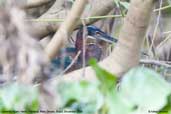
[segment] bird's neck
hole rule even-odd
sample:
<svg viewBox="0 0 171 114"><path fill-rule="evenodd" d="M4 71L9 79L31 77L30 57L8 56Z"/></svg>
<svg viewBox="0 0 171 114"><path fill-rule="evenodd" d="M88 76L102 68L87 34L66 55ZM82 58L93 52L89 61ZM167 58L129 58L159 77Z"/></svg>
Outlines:
<svg viewBox="0 0 171 114"><path fill-rule="evenodd" d="M84 30L80 29L77 34L76 38L75 47L77 51L77 53L80 49L82 52L83 48L83 31Z"/></svg>

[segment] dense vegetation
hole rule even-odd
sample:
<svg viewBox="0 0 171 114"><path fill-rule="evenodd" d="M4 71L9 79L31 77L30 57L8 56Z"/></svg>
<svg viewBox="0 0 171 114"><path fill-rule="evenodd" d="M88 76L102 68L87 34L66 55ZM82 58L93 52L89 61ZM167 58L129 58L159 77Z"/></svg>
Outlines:
<svg viewBox="0 0 171 114"><path fill-rule="evenodd" d="M151 113L160 114L171 114L171 85L170 81L171 71L171 39L170 41L171 27L170 21L171 15L171 0L124 0L59 0L0 0L0 114L23 114L44 113L61 114L65 113L84 114L147 114ZM93 37L93 39L83 41L89 37ZM67 49L71 55L67 56ZM78 38L82 38L79 43Z"/></svg>

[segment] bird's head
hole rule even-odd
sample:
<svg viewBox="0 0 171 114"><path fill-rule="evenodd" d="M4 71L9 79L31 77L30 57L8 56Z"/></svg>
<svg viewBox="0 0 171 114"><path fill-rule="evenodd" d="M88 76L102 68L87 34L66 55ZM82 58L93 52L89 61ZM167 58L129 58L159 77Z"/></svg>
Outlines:
<svg viewBox="0 0 171 114"><path fill-rule="evenodd" d="M117 39L112 37L95 26L91 25L90 25L86 27L87 29L87 37L88 39L92 39L98 41L103 41L107 43L116 43L118 40ZM76 43L76 47L77 49L81 49L83 44L83 28L80 28L77 34Z"/></svg>
<svg viewBox="0 0 171 114"><path fill-rule="evenodd" d="M96 26L90 25L91 26L87 26L87 32L88 38L96 39L99 40L104 41L108 43L116 43L117 41L117 39L112 37L98 28Z"/></svg>

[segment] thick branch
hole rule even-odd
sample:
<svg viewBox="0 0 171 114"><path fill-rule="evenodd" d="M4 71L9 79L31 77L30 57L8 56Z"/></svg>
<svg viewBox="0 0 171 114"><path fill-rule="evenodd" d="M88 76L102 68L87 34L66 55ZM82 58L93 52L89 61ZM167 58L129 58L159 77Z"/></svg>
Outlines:
<svg viewBox="0 0 171 114"><path fill-rule="evenodd" d="M23 6L24 9L28 9L32 8L39 7L46 4L52 2L50 1L55 1L53 0L28 0L27 4Z"/></svg>
<svg viewBox="0 0 171 114"><path fill-rule="evenodd" d="M53 1L56 1L54 0L14 0L9 2L15 2L15 6L16 5L22 9L26 9L25 10L27 9L41 7L39 6L45 5Z"/></svg>
<svg viewBox="0 0 171 114"><path fill-rule="evenodd" d="M85 10L83 14L83 18L84 16L85 18L87 13L91 14L88 16L100 16L107 15L114 7L114 1L112 0L106 0L108 1L100 0L94 0L91 5L92 5L92 10L86 9ZM31 30L33 35L39 38L42 38L49 34L50 32L54 32L59 28L60 24L59 22L38 22L36 21L33 25L32 30ZM66 17L66 8L63 7L64 1L62 0L56 0L56 1L53 6L49 9L49 11L39 18L40 20L49 18L53 19L64 18ZM88 19L90 20L86 20L86 24L91 24L99 20L100 19ZM79 22L78 26L77 25L74 29L76 28L83 23Z"/></svg>

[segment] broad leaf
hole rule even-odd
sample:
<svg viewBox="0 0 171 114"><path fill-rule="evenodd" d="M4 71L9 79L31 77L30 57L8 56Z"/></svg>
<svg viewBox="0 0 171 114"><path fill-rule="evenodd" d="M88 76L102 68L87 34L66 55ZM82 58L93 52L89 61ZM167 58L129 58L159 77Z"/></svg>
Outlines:
<svg viewBox="0 0 171 114"><path fill-rule="evenodd" d="M120 95L124 97L123 98L127 100L128 102L129 103L138 107L138 109L140 109L145 112L147 112L151 110L157 111L159 110L166 105L167 101L167 97L171 94L171 85L164 80L160 75L153 71L143 67L139 67L133 69L125 75L121 83L120 91Z"/></svg>

